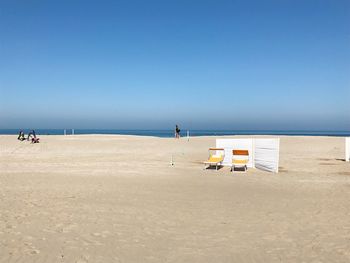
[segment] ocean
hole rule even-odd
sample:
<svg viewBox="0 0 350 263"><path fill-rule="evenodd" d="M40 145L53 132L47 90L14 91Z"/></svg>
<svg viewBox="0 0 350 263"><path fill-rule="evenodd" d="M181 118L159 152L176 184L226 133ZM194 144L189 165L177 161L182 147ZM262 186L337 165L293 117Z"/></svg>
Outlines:
<svg viewBox="0 0 350 263"><path fill-rule="evenodd" d="M232 135L280 135L303 136L338 136L343 137L350 136L350 131L302 131L280 130L189 130L190 136L209 136ZM109 129L75 129L73 134L108 134L131 135L147 136L162 137L174 137L174 130L131 130ZM64 129L36 129L35 132L39 135L64 135ZM0 134L7 135L13 135L19 133L19 129L0 129ZM187 130L181 130L181 136L187 136ZM72 130L67 128L66 133L68 135L72 134ZM24 129L24 133L28 135L29 130Z"/></svg>

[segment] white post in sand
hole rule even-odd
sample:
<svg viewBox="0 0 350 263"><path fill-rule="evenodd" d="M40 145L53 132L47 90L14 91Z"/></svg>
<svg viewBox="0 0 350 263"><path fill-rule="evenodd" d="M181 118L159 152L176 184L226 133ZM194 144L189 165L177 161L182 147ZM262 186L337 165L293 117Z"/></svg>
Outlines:
<svg viewBox="0 0 350 263"><path fill-rule="evenodd" d="M173 160L173 153L171 156L171 163L170 163L172 167L174 165Z"/></svg>
<svg viewBox="0 0 350 263"><path fill-rule="evenodd" d="M72 129L72 135L74 135L74 129Z"/></svg>
<svg viewBox="0 0 350 263"><path fill-rule="evenodd" d="M188 142L190 138L189 135L189 130L187 130L187 138Z"/></svg>
<svg viewBox="0 0 350 263"><path fill-rule="evenodd" d="M64 134L66 137L66 129L64 129Z"/></svg>
<svg viewBox="0 0 350 263"><path fill-rule="evenodd" d="M345 148L345 161L348 162L350 161L350 137L348 138L344 138L346 139Z"/></svg>

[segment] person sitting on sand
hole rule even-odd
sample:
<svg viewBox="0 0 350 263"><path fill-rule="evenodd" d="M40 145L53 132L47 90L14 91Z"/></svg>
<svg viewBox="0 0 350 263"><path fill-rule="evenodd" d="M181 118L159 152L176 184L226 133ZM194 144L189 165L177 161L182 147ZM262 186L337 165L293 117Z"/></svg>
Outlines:
<svg viewBox="0 0 350 263"><path fill-rule="evenodd" d="M30 137L32 137L31 140L32 143L39 143L39 138L36 137L36 134L34 130L31 130L28 135L27 139L29 142Z"/></svg>
<svg viewBox="0 0 350 263"><path fill-rule="evenodd" d="M32 138L31 142L34 143L39 143L39 138Z"/></svg>
<svg viewBox="0 0 350 263"><path fill-rule="evenodd" d="M23 131L21 129L18 136L18 140L23 141L25 140L25 136Z"/></svg>

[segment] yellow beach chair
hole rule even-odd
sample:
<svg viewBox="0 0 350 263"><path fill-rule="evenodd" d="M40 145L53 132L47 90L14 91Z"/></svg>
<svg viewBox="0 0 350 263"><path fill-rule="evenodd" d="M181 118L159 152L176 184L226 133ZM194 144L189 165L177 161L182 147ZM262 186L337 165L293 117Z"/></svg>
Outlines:
<svg viewBox="0 0 350 263"><path fill-rule="evenodd" d="M218 166L222 165L223 159L224 161L225 153L225 152L223 148L209 148L209 156L208 160L203 163L207 166L209 167L205 167L205 169L210 167L211 166L215 166L217 171L218 167Z"/></svg>
<svg viewBox="0 0 350 263"><path fill-rule="evenodd" d="M232 153L232 158L231 173L236 167L240 167L244 168L244 172L248 171L247 170L247 166L249 159L249 151L247 150L233 150Z"/></svg>

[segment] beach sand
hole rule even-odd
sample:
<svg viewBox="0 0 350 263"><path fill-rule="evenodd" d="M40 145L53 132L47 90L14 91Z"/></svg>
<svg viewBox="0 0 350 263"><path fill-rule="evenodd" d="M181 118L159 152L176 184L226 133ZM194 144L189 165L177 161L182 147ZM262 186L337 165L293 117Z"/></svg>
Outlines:
<svg viewBox="0 0 350 263"><path fill-rule="evenodd" d="M232 175L228 168L204 171L202 161L206 159L208 147L215 146L215 137L203 137L191 138L189 142L184 138L180 139L109 135L41 136L41 143L18 142L15 136L2 135L0 142L0 262L207 262L350 262L350 164L344 161L344 138L330 137L303 137L281 136L280 173L274 174L252 169L245 174ZM172 155L174 166L170 165Z"/></svg>

